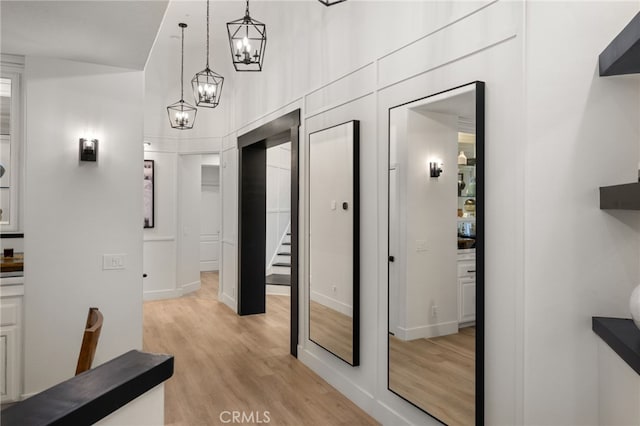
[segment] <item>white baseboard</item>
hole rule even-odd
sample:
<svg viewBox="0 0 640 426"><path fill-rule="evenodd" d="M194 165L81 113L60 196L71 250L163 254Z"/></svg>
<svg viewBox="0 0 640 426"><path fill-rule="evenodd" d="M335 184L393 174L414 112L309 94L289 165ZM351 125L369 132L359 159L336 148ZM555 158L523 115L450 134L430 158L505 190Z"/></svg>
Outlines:
<svg viewBox="0 0 640 426"><path fill-rule="evenodd" d="M332 309L350 317L354 316L353 315L353 310L352 306L348 305L343 302L337 300L330 297L314 291L313 290L310 294L312 301L315 301Z"/></svg>
<svg viewBox="0 0 640 426"><path fill-rule="evenodd" d="M231 309L235 312L237 313L237 303L235 299L228 295L223 293L221 301Z"/></svg>
<svg viewBox="0 0 640 426"><path fill-rule="evenodd" d="M34 392L30 393L25 393L20 395L20 399L21 401L31 397L39 393L40 392Z"/></svg>
<svg viewBox="0 0 640 426"><path fill-rule="evenodd" d="M411 423L394 410L379 400L372 394L338 372L313 353L298 346L298 356L299 360L359 407L383 425L410 425Z"/></svg>
<svg viewBox="0 0 640 426"><path fill-rule="evenodd" d="M215 261L201 261L200 264L200 272L218 271L219 269L219 264L217 260Z"/></svg>
<svg viewBox="0 0 640 426"><path fill-rule="evenodd" d="M198 280L181 286L181 295L187 294L198 290L201 288L201 282Z"/></svg>
<svg viewBox="0 0 640 426"><path fill-rule="evenodd" d="M145 291L143 294L143 301L161 300L166 299L177 298L182 295L182 291L178 289L173 289L169 290L159 290Z"/></svg>
<svg viewBox="0 0 640 426"><path fill-rule="evenodd" d="M276 285L268 285L270 284L266 285L266 294L271 295L286 295L290 296L291 291L290 286Z"/></svg>
<svg viewBox="0 0 640 426"><path fill-rule="evenodd" d="M421 338L427 338L436 337L458 333L458 321L451 321L436 324L409 328L397 327L395 337L405 341L418 339Z"/></svg>

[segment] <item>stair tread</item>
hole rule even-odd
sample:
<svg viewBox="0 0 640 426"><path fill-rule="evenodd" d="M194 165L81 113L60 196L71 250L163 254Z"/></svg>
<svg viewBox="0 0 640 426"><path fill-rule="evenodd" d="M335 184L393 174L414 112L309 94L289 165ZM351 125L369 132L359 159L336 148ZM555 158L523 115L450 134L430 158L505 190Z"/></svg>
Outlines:
<svg viewBox="0 0 640 426"><path fill-rule="evenodd" d="M282 256L291 256L291 253L289 252L280 252L278 253L277 254L277 255Z"/></svg>
<svg viewBox="0 0 640 426"><path fill-rule="evenodd" d="M271 266L282 267L290 267L291 265L290 263L278 262L276 263L275 263Z"/></svg>
<svg viewBox="0 0 640 426"><path fill-rule="evenodd" d="M282 245L285 246L289 246L292 244L289 242L283 242Z"/></svg>
<svg viewBox="0 0 640 426"><path fill-rule="evenodd" d="M265 277L265 283L269 285L277 285L290 286L291 282L291 278L290 275L282 274L271 274Z"/></svg>

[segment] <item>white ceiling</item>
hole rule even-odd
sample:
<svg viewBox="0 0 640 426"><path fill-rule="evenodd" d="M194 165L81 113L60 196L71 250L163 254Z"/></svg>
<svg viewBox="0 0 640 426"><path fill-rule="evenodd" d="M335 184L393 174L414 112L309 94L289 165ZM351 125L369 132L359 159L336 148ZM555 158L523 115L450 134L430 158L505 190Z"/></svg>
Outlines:
<svg viewBox="0 0 640 426"><path fill-rule="evenodd" d="M71 1L13 1L1 0L0 5L0 52L8 54L43 56L142 70L146 62L163 19L169 0L115 1L83 0Z"/></svg>

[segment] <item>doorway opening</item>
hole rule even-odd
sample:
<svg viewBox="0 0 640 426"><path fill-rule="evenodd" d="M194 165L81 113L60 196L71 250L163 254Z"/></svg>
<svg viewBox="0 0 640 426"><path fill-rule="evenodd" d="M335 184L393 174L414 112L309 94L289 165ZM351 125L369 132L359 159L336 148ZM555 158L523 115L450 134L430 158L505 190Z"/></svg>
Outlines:
<svg viewBox="0 0 640 426"><path fill-rule="evenodd" d="M290 353L297 358L298 332L298 260L299 166L299 141L300 109L291 112L238 137L239 162L238 257L238 315L262 314L266 312L267 240L267 149L290 142L290 223L288 231L289 254L290 286Z"/></svg>

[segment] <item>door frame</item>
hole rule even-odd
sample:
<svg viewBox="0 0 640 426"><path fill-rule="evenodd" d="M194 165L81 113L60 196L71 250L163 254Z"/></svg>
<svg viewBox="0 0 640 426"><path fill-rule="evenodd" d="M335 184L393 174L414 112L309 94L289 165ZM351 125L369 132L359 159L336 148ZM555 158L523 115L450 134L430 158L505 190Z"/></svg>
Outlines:
<svg viewBox="0 0 640 426"><path fill-rule="evenodd" d="M266 266L266 149L291 141L291 285L290 308L290 354L297 358L299 311L298 270L299 260L299 142L300 108L237 137L239 182L238 187L238 292L237 309L239 315L263 314L266 310L266 288L265 284Z"/></svg>

